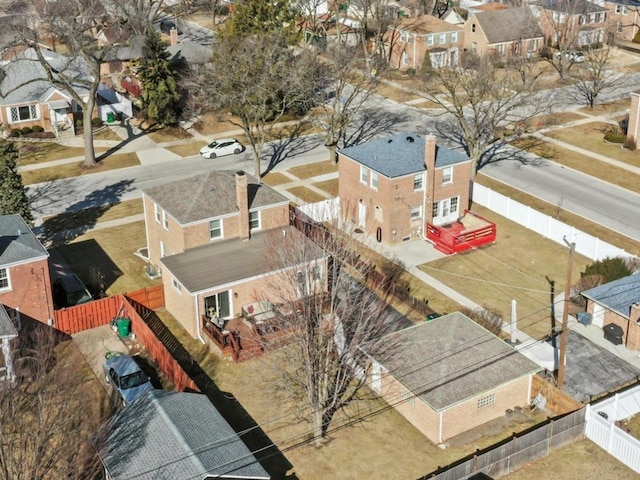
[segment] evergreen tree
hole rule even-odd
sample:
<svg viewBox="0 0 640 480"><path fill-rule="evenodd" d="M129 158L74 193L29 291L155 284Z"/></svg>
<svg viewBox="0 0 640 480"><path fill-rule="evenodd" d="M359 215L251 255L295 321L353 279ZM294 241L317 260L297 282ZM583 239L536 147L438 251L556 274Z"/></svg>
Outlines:
<svg viewBox="0 0 640 480"><path fill-rule="evenodd" d="M17 171L17 165L18 153L12 143L2 141L0 144L0 215L13 214L20 214L26 223L31 225L33 221L29 198L28 198L20 175Z"/></svg>
<svg viewBox="0 0 640 480"><path fill-rule="evenodd" d="M176 125L181 111L181 94L177 82L177 73L169 61L170 55L161 39L159 34L151 30L147 33L139 73L139 77L143 88L142 99L144 111L149 118L164 126Z"/></svg>
<svg viewBox="0 0 640 480"><path fill-rule="evenodd" d="M228 22L223 34L227 36L244 38L249 35L262 34L277 34L285 38L289 44L295 43L299 38L300 32L296 25L296 15L290 4L289 0L276 0L272 1L258 0L244 0L236 6L235 10Z"/></svg>
<svg viewBox="0 0 640 480"><path fill-rule="evenodd" d="M601 283L608 283L618 279L623 278L632 274L633 273L624 258L618 257L606 257L605 259L599 260L585 267L585 271L581 273L581 277L597 276L601 278Z"/></svg>

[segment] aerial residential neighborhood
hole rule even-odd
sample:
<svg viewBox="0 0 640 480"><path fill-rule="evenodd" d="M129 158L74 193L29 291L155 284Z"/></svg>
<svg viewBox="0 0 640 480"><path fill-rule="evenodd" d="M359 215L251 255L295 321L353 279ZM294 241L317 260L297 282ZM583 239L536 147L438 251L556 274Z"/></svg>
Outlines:
<svg viewBox="0 0 640 480"><path fill-rule="evenodd" d="M640 39L637 4L632 1L528 0L520 3L479 0L435 1L152 1L59 0L33 3L9 2L0 6L0 265L0 477L94 479L462 479L635 479L640 475L640 114Z"/></svg>

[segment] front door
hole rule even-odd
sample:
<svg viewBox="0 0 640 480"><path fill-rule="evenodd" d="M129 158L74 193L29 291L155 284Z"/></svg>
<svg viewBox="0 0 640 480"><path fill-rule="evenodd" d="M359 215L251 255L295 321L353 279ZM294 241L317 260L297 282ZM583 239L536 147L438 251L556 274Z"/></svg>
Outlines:
<svg viewBox="0 0 640 480"><path fill-rule="evenodd" d="M593 318L592 320L594 325L600 328L603 328L604 322L604 316L605 312L603 306L597 303L594 303Z"/></svg>

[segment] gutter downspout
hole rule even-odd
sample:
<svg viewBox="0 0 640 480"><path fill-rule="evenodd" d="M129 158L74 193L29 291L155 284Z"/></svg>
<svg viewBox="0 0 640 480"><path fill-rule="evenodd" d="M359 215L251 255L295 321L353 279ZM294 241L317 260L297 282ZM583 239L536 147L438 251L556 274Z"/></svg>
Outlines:
<svg viewBox="0 0 640 480"><path fill-rule="evenodd" d="M427 238L427 220L426 222L427 214L426 210L427 198L427 176L426 171L423 175L423 183L424 187L423 192L422 217L421 235L424 240L428 239Z"/></svg>
<svg viewBox="0 0 640 480"><path fill-rule="evenodd" d="M440 411L439 414L439 436L438 438L439 442L438 443L440 444L444 441L442 440L443 434L443 411Z"/></svg>
<svg viewBox="0 0 640 480"><path fill-rule="evenodd" d="M202 342L200 343L206 344L206 343L201 334L201 318L199 310L199 305L197 293L194 297L195 303L196 316L197 320L196 324L197 328L197 333L198 339Z"/></svg>

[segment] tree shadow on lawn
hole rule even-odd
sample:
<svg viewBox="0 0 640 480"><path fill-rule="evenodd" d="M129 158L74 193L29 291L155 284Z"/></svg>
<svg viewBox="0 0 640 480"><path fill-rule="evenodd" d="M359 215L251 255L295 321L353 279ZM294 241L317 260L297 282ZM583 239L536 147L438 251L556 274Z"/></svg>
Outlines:
<svg viewBox="0 0 640 480"><path fill-rule="evenodd" d="M124 116L121 122L121 126L125 128L127 132L127 138L123 140L116 145L110 148L105 152L96 157L96 161L99 162L116 153L134 140L143 136L148 135L149 131L139 128L139 133L134 133L133 127L129 124L129 119L124 119Z"/></svg>
<svg viewBox="0 0 640 480"><path fill-rule="evenodd" d="M122 198L124 194L132 190L132 180L123 180L91 192L82 199L66 207L65 212L51 217L44 221L38 235L43 244L48 245L54 244L59 245L69 243L93 228L103 214ZM34 189L31 195L32 202L42 198L62 199L68 197L73 197L74 193L68 182L49 182Z"/></svg>

